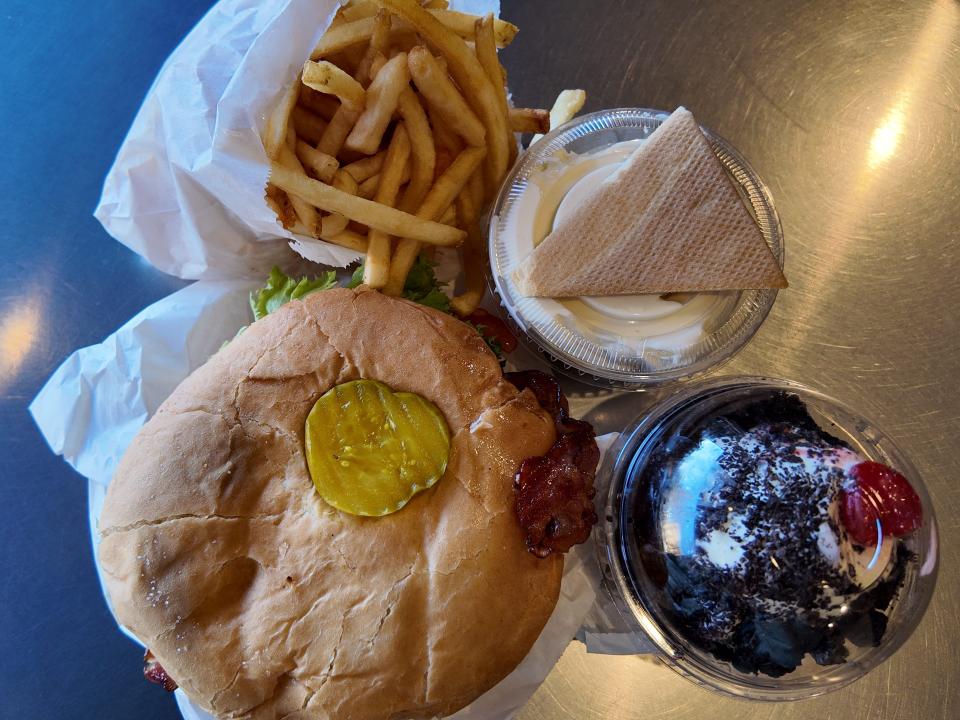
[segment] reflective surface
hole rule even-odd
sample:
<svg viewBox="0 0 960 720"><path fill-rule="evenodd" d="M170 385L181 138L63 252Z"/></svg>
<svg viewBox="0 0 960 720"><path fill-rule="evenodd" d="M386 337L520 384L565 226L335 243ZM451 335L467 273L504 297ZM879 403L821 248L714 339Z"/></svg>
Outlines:
<svg viewBox="0 0 960 720"><path fill-rule="evenodd" d="M953 0L857 1L503 0L503 15L523 28L514 47L503 53L514 95L522 104L548 106L563 87L583 87L590 93L586 111L626 105L665 108L683 104L741 151L771 189L783 224L790 289L781 293L766 324L724 372L772 374L805 382L852 405L889 432L925 476L941 523L942 551L939 585L926 619L900 652L864 679L826 698L783 706L753 705L703 691L648 658L588 656L574 643L520 716L526 719L653 718L951 719L960 716L960 659L956 650L960 612L960 484L958 375L960 220L960 5ZM104 176L139 103L164 59L210 4L205 0L80 3L6 0L0 21L3 157L0 173L0 461L5 500L0 507L0 716L18 718L177 718L174 701L140 678L139 650L116 630L99 593L88 543L85 483L47 450L24 409L46 378L74 348L99 341L144 306L185 284L150 268L104 233L91 215ZM587 390L574 406L600 405L592 417L604 431L621 427L649 397L601 397Z"/></svg>
<svg viewBox="0 0 960 720"><path fill-rule="evenodd" d="M89 541L86 481L48 450L25 408L50 374L75 348L99 342L145 306L187 284L160 273L106 235L92 215L104 177L146 91L167 55L208 7L209 0L179 0L173 13L170 4L113 0L90 4L64 1L4 0L0 17L0 51L7 62L0 64L0 132L5 140L0 173L0 498L0 717L21 720L113 718L170 719L180 717L172 698L142 680L142 651L117 630L100 593Z"/></svg>
<svg viewBox="0 0 960 720"><path fill-rule="evenodd" d="M722 373L772 374L809 384L856 408L888 432L925 477L939 519L943 545L938 586L924 621L897 654L863 679L827 697L777 706L728 699L697 687L649 658L593 656L575 642L520 716L526 720L562 718L697 718L858 719L960 718L960 657L957 652L960 610L960 461L956 448L960 419L956 379L960 370L960 289L956 282L960 262L960 169L960 5L952 0L910 2L590 2L505 2L502 14L522 28L515 47L504 52L513 95L525 104L548 104L564 86L588 90L587 110L623 106L673 108L681 104L739 149L770 188L783 225L789 289L781 292L763 328ZM618 429L651 397L602 398L584 388L581 409L602 402L592 416L603 431Z"/></svg>

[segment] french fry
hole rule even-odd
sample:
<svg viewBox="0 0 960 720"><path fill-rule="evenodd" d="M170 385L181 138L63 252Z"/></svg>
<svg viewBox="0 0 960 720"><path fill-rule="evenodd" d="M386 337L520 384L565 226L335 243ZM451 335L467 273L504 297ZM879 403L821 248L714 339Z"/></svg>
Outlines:
<svg viewBox="0 0 960 720"><path fill-rule="evenodd" d="M293 108L291 117L293 122L293 127L296 131L297 136L314 145L319 142L328 124L324 119L303 107L298 106Z"/></svg>
<svg viewBox="0 0 960 720"><path fill-rule="evenodd" d="M371 79L375 77L379 69L371 70L377 58L382 56L385 61L389 54L391 23L390 15L386 10L380 9L376 14L370 43L359 66L355 78L363 85L369 85Z"/></svg>
<svg viewBox="0 0 960 720"><path fill-rule="evenodd" d="M381 54L368 48L363 58L360 62L354 76L361 85L365 87L369 86L372 75L371 69L374 59Z"/></svg>
<svg viewBox="0 0 960 720"><path fill-rule="evenodd" d="M306 229L309 236L316 236L319 216L315 208L307 201L295 195L288 195L297 217ZM293 152L289 148L285 142L280 149L278 161L282 166L292 172L305 175L303 167Z"/></svg>
<svg viewBox="0 0 960 720"><path fill-rule="evenodd" d="M483 177L480 172L475 172L468 181L467 187L470 197L471 203L476 209L478 218L482 212L485 192Z"/></svg>
<svg viewBox="0 0 960 720"><path fill-rule="evenodd" d="M302 78L302 83L319 92L334 95L339 98L342 104L358 112L363 110L365 102L365 91L362 85L350 75L338 66L328 61L308 61L303 65Z"/></svg>
<svg viewBox="0 0 960 720"><path fill-rule="evenodd" d="M371 65L371 74L374 78L378 74L385 64L386 64L387 60L386 56L378 52L375 56Z"/></svg>
<svg viewBox="0 0 960 720"><path fill-rule="evenodd" d="M471 14L442 9L431 9L427 11L445 26L461 37L467 40L474 40L475 22L479 17ZM501 48L508 46L514 39L518 31L518 26L496 18L493 27L496 45Z"/></svg>
<svg viewBox="0 0 960 720"><path fill-rule="evenodd" d="M455 199L454 204L457 210L457 218L461 225L465 229L479 217L479 208L475 206L468 182Z"/></svg>
<svg viewBox="0 0 960 720"><path fill-rule="evenodd" d="M465 292L451 299L451 307L455 313L462 317L469 315L479 306L485 292L484 281L484 263L482 245L482 237L478 223L474 221L467 226L467 239L461 247L461 256L465 274ZM462 195L457 199L459 208Z"/></svg>
<svg viewBox="0 0 960 720"><path fill-rule="evenodd" d="M581 89L568 89L562 91L558 96L550 112L550 121L548 130L552 130L569 121L582 109L586 99L586 92ZM543 135L539 134L532 137L531 144L539 140Z"/></svg>
<svg viewBox="0 0 960 720"><path fill-rule="evenodd" d="M351 22L376 15L378 7L374 0L356 0L343 7L338 11L338 15L342 17L346 22Z"/></svg>
<svg viewBox="0 0 960 720"><path fill-rule="evenodd" d="M409 136L403 124L399 124L395 130L383 164L379 183L374 200L383 205L391 207L395 205L401 183L411 150ZM363 280L369 287L380 288L386 284L389 272L391 245L390 236L382 231L374 229L369 232L367 254L364 266Z"/></svg>
<svg viewBox="0 0 960 720"><path fill-rule="evenodd" d="M337 11L331 21L330 25L328 29L337 27L343 24L348 21L343 17L342 8L337 10Z"/></svg>
<svg viewBox="0 0 960 720"><path fill-rule="evenodd" d="M362 44L346 48L328 58L326 58L350 76L355 76L356 71L363 59L366 53L366 49Z"/></svg>
<svg viewBox="0 0 960 720"><path fill-rule="evenodd" d="M455 205L451 203L437 221L443 224L455 226L457 225L458 217Z"/></svg>
<svg viewBox="0 0 960 720"><path fill-rule="evenodd" d="M453 33L428 11L423 9L412 0L380 0L382 5L409 22L421 36L447 60L450 73L461 89L464 97L483 123L489 150L485 161L490 193L498 186L506 171L509 153L507 143L508 129L505 115L501 113L494 86L486 76L475 55L462 39ZM475 20L470 20L471 31Z"/></svg>
<svg viewBox="0 0 960 720"><path fill-rule="evenodd" d="M328 122L333 116L340 104L338 99L334 96L319 92L305 85L301 82L299 86L299 93L298 104L314 113Z"/></svg>
<svg viewBox="0 0 960 720"><path fill-rule="evenodd" d="M401 92L408 86L410 78L408 68L407 56L401 53L390 60L377 72L366 93L365 108L345 141L345 148L368 154L374 154L382 141L385 132L397 107Z"/></svg>
<svg viewBox="0 0 960 720"><path fill-rule="evenodd" d="M408 52L414 47L422 43L417 34L411 30L409 31L402 31L395 28L391 32L391 53L400 52Z"/></svg>
<svg viewBox="0 0 960 720"><path fill-rule="evenodd" d="M483 146L486 132L483 125L470 108L460 93L427 48L420 46L410 51L408 58L410 73L414 83L431 110L435 112L469 144L475 146Z"/></svg>
<svg viewBox="0 0 960 720"><path fill-rule="evenodd" d="M361 18L330 29L326 32L315 47L311 54L311 60L329 57L343 50L369 41L374 28L375 12L370 16Z"/></svg>
<svg viewBox="0 0 960 720"><path fill-rule="evenodd" d="M357 183L361 183L380 172L386 155L386 151L382 151L372 155L361 159L346 165L342 168L344 172L348 173Z"/></svg>
<svg viewBox="0 0 960 720"><path fill-rule="evenodd" d="M349 219L339 213L331 213L322 217L319 228L319 235L323 238L336 236L345 231L349 223Z"/></svg>
<svg viewBox="0 0 960 720"><path fill-rule="evenodd" d="M265 196L267 202L275 211L282 226L287 229L291 229L295 224L299 222L294 211L287 194L283 191L272 184L268 182L267 186Z"/></svg>
<svg viewBox="0 0 960 720"><path fill-rule="evenodd" d="M372 4L344 10L341 17L347 21L329 29L320 40L311 53L311 59L329 58L335 54L369 41L373 32L376 7ZM444 9L424 9L412 0L404 1L424 13L432 16L434 20L451 34L464 39L473 40L474 23L478 16ZM497 46L502 48L510 44L518 32L518 28L510 23L497 19L494 27ZM409 24L392 20L391 35L398 33L408 35L414 32L420 32L419 25L387 2L377 2L378 6L386 5L391 11L407 20ZM431 44L437 44L428 37Z"/></svg>
<svg viewBox="0 0 960 720"><path fill-rule="evenodd" d="M338 235L346 229L349 222L348 218L342 214L338 213L331 213L323 218L321 222L321 234L331 236ZM350 174L341 169L336 172L333 177L332 186L336 189L351 195L357 196L359 192L358 184Z"/></svg>
<svg viewBox="0 0 960 720"><path fill-rule="evenodd" d="M549 131L551 123L549 111L541 109L531 108L511 108L509 112L511 127L514 132L527 133L545 133Z"/></svg>
<svg viewBox="0 0 960 720"><path fill-rule="evenodd" d="M358 195L368 199L373 199L377 192L382 175L378 173L359 184ZM408 182L410 178L410 163L408 162L404 167L402 176L400 182L401 186Z"/></svg>
<svg viewBox="0 0 960 720"><path fill-rule="evenodd" d="M437 177L441 176L450 166L455 159L456 159L457 153L449 150L442 146L437 146L437 159L435 171Z"/></svg>
<svg viewBox="0 0 960 720"><path fill-rule="evenodd" d="M355 196L358 190L358 184L354 178L342 169L336 172L332 182L332 186L337 189Z"/></svg>
<svg viewBox="0 0 960 720"><path fill-rule="evenodd" d="M373 199L379 186L380 180L380 174L378 173L365 180L359 184L358 193L359 196L367 199Z"/></svg>
<svg viewBox="0 0 960 720"><path fill-rule="evenodd" d="M491 12L486 17L477 20L475 24L475 50L478 61L493 87L497 90L496 95L499 111L509 122L509 110L502 71L497 55L497 51L494 33L494 19ZM507 139L509 164L512 165L517 152L516 142L512 133L507 133Z"/></svg>
<svg viewBox="0 0 960 720"><path fill-rule="evenodd" d="M480 215L483 191L481 174L475 172L457 197L455 203L460 223L467 231L467 239L460 249L461 262L465 276L465 292L451 299L451 307L460 317L468 315L474 311L481 301L485 291L484 284L484 252L478 220Z"/></svg>
<svg viewBox="0 0 960 720"><path fill-rule="evenodd" d="M267 156L274 161L279 156L280 148L286 141L289 118L297 99L300 82L298 80L285 90L267 121L263 139L263 143Z"/></svg>
<svg viewBox="0 0 960 720"><path fill-rule="evenodd" d="M350 107L342 104L338 109L329 123L323 135L317 145L318 150L335 157L339 154L345 140L360 114Z"/></svg>
<svg viewBox="0 0 960 720"><path fill-rule="evenodd" d="M433 132L435 146L438 151L446 151L450 156L450 162L463 149L464 145L463 141L452 129L447 122L438 112L433 106L428 106L427 112ZM442 169L437 170L435 174L439 174L449 165L449 161Z"/></svg>
<svg viewBox="0 0 960 720"><path fill-rule="evenodd" d="M429 9L448 9L448 4L447 0L429 0L423 3L423 7Z"/></svg>
<svg viewBox="0 0 960 720"><path fill-rule="evenodd" d="M377 193L377 190L380 186L380 172L363 181L357 191L357 195L366 198L371 201ZM403 166L403 175L400 179L401 186L410 179L410 162Z"/></svg>
<svg viewBox="0 0 960 720"><path fill-rule="evenodd" d="M316 237L315 235L311 235L310 231L307 229L299 219L296 219L292 226L288 228L292 233L303 236L310 237Z"/></svg>
<svg viewBox="0 0 960 720"><path fill-rule="evenodd" d="M464 231L434 222L354 196L284 167L275 161L271 166L270 182L291 195L296 195L323 211L342 214L355 221L371 228L382 230L389 234L422 242L447 246L456 246L466 238Z"/></svg>
<svg viewBox="0 0 960 720"><path fill-rule="evenodd" d="M426 219L437 219L454 200L466 184L487 153L487 149L483 147L468 147L462 151L450 166L436 181L424 200L416 216Z"/></svg>
<svg viewBox="0 0 960 720"><path fill-rule="evenodd" d="M418 209L433 182L436 158L434 142L427 116L417 96L409 86L401 93L398 104L398 111L405 125L411 146L410 181L405 191L399 207L406 212L413 212Z"/></svg>
<svg viewBox="0 0 960 720"><path fill-rule="evenodd" d="M335 158L320 151L300 139L296 146L296 155L305 169L310 171L316 179L330 183L338 169L339 164Z"/></svg>
<svg viewBox="0 0 960 720"><path fill-rule="evenodd" d="M387 56L391 39L392 20L390 13L383 8L379 8L376 13L370 40L370 48Z"/></svg>
<svg viewBox="0 0 960 720"><path fill-rule="evenodd" d="M360 252L367 252L368 246L368 239L362 235L350 230L345 230L333 235L328 235L321 233L320 238L325 241Z"/></svg>
<svg viewBox="0 0 960 720"><path fill-rule="evenodd" d="M487 151L484 147L469 147L463 151L451 165L437 180L425 198L416 216L425 220L432 220L440 217L461 191L473 173L477 170ZM383 290L385 294L397 296L401 293L410 269L415 261L421 245L415 238L399 233L392 233L403 238L398 244L390 265L389 278Z"/></svg>
<svg viewBox="0 0 960 720"><path fill-rule="evenodd" d="M290 150L295 152L296 146L298 139L297 134L294 127L288 125L288 130L287 134L286 143L287 146Z"/></svg>

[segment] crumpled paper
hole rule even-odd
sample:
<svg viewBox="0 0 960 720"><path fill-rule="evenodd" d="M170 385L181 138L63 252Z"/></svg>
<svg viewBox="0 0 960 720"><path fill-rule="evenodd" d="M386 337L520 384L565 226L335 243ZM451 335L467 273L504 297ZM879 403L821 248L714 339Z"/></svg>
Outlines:
<svg viewBox="0 0 960 720"><path fill-rule="evenodd" d="M342 268L360 257L355 251L290 233L282 227L263 197L270 165L260 139L270 113L329 24L338 5L337 0L220 0L196 25L167 59L147 94L107 176L95 215L107 232L163 272L190 279L218 279L261 278L274 264L285 266L295 255L287 244L294 241L299 253L315 262ZM487 0L461 0L450 7L475 13L499 12L499 2Z"/></svg>
<svg viewBox="0 0 960 720"><path fill-rule="evenodd" d="M260 284L248 281L199 281L149 306L101 343L76 351L57 369L30 405L30 411L51 449L88 479L91 529L95 556L99 540L95 529L109 483L118 462L141 426L184 378L237 333L238 329L252 320L248 302L249 291ZM576 633L596 597L595 563L592 547L584 544L566 556L560 599L543 632L523 662L503 681L453 717L462 720L468 718L510 718L523 706L548 674ZM180 693L177 700L185 719L210 717Z"/></svg>

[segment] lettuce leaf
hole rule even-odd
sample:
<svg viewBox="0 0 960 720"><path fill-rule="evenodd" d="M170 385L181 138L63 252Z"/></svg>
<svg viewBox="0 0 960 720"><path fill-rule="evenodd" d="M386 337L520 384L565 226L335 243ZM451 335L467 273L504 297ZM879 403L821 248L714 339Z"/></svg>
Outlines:
<svg viewBox="0 0 960 720"><path fill-rule="evenodd" d="M427 260L423 256L419 256L409 273L404 288L404 297L418 303L449 314L451 311L449 298L442 290L443 285L436 278L434 270L435 264Z"/></svg>
<svg viewBox="0 0 960 720"><path fill-rule="evenodd" d="M441 290L447 283L441 283L437 280L434 270L435 264L428 260L423 256L419 256L408 274L403 293L404 298L446 313L450 314L450 298ZM347 288L353 288L358 286L362 283L363 273L363 263L355 269Z"/></svg>
<svg viewBox="0 0 960 720"><path fill-rule="evenodd" d="M288 276L275 266L271 270L269 278L265 287L250 294L250 304L255 320L259 320L291 300L300 299L313 292L322 291L337 285L336 274L333 270L325 272L312 279L305 277L298 280Z"/></svg>
<svg viewBox="0 0 960 720"><path fill-rule="evenodd" d="M251 293L250 302L255 318L260 319L292 299L299 299L312 292L325 290L337 286L336 271L328 271L311 280L305 277L298 280L289 277L275 266L271 271L267 285L260 290ZM409 272L403 291L404 298L447 314L452 314L450 299L443 290L446 284L438 281L434 272L435 264L420 255ZM499 343L494 336L487 334L483 325L464 320L468 325L475 328L496 356L503 362L503 354ZM355 270L346 285L347 289L362 285L364 268L362 262Z"/></svg>

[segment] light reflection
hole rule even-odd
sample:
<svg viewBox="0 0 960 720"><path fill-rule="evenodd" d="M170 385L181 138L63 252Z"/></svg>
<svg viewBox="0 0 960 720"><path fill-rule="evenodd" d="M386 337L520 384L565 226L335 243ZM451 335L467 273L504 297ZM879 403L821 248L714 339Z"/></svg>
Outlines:
<svg viewBox="0 0 960 720"><path fill-rule="evenodd" d="M901 149L901 141L911 122L915 120L912 114L918 101L935 93L935 85L945 62L951 57L952 43L960 23L960 6L953 0L934 0L903 67L903 71L891 89L893 101L874 128L860 166L852 178L846 195L838 199L837 204L841 209L822 233L829 241L832 261L839 266L845 263L860 249L861 236L857 227L862 219L862 211L872 196L876 181L883 174L877 171ZM808 278L807 301L798 307L792 323L795 327L808 327L812 318L824 314L823 304L830 301L831 295L825 286L837 276L833 273L817 273ZM783 340L783 352L795 358L801 346L808 339L803 332L788 334Z"/></svg>
<svg viewBox="0 0 960 720"><path fill-rule="evenodd" d="M892 157L896 150L903 132L904 120L904 100L900 99L889 111L885 118L875 130L871 139L867 157L867 164L870 169L875 169L887 160Z"/></svg>
<svg viewBox="0 0 960 720"><path fill-rule="evenodd" d="M5 315L0 320L0 390L4 390L13 379L37 339L40 320L39 306L34 303L27 303L5 311Z"/></svg>
<svg viewBox="0 0 960 720"><path fill-rule="evenodd" d="M883 544L883 537L881 523L879 517L876 521L876 536L878 539L874 554L867 566L867 570L873 569L877 563L880 557Z"/></svg>

